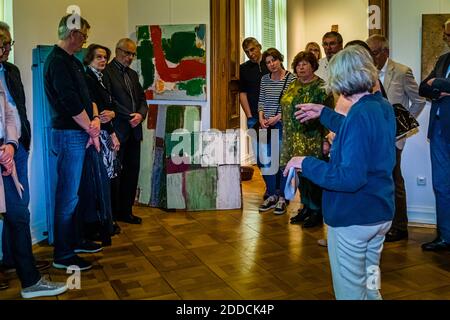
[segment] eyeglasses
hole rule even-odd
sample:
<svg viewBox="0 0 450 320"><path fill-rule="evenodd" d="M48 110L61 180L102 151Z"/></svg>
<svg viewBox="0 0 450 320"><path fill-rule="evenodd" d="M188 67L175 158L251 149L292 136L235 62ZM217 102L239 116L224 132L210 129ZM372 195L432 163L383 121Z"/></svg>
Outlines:
<svg viewBox="0 0 450 320"><path fill-rule="evenodd" d="M129 57L135 58L137 54L135 52L131 52L123 49L121 48L117 48L121 51L127 56L131 56Z"/></svg>
<svg viewBox="0 0 450 320"><path fill-rule="evenodd" d="M17 43L15 41L11 40L12 41L4 42L3 41L3 46L6 47L12 48L11 47L15 44L13 43Z"/></svg>
<svg viewBox="0 0 450 320"><path fill-rule="evenodd" d="M335 46L339 43L334 41L332 42L323 42L322 46L323 44L323 47L331 46L329 47Z"/></svg>
<svg viewBox="0 0 450 320"><path fill-rule="evenodd" d="M80 30L73 30L76 32L82 35L85 41L86 40L88 39L88 34L86 33L84 33Z"/></svg>

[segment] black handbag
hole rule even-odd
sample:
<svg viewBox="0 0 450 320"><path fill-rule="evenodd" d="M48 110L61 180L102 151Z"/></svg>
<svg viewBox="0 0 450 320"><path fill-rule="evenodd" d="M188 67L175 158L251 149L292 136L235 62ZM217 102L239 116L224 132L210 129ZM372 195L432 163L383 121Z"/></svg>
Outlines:
<svg viewBox="0 0 450 320"><path fill-rule="evenodd" d="M396 132L396 140L400 140L400 139L409 137L413 135L418 132L419 124L412 114L401 104L393 104L396 120L397 129Z"/></svg>

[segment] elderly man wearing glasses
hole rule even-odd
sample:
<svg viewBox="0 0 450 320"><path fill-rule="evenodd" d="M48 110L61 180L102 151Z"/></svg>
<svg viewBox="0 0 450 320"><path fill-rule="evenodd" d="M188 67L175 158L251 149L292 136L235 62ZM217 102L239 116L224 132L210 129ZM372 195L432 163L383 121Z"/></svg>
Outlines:
<svg viewBox="0 0 450 320"><path fill-rule="evenodd" d="M112 61L106 68L104 74L104 81L111 95L115 109L116 117L113 121L113 125L120 142L121 148L118 154L119 159L122 164L122 170L118 177L112 180L112 209L113 215L116 220L131 224L141 224L142 219L132 214L132 209L136 194L140 168L140 161L141 143L143 139L142 123L146 117L148 108L144 91L140 83L138 74L129 67L131 65L136 56L137 48L136 43L130 39L126 38L121 40L116 44L115 57Z"/></svg>

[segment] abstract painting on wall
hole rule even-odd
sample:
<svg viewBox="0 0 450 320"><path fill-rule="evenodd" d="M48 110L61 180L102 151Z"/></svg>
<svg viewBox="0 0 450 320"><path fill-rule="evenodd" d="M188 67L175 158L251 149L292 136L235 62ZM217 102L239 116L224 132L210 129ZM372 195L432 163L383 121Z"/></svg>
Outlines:
<svg viewBox="0 0 450 320"><path fill-rule="evenodd" d="M147 100L201 101L206 101L207 68L206 61L206 25L202 24L195 25L161 25L137 26L137 38L138 42L137 57L143 85L146 92Z"/></svg>
<svg viewBox="0 0 450 320"><path fill-rule="evenodd" d="M421 76L423 81L433 70L435 64L440 56L448 52L449 48L443 38L443 27L445 22L450 18L450 14L424 14L422 17L422 72Z"/></svg>

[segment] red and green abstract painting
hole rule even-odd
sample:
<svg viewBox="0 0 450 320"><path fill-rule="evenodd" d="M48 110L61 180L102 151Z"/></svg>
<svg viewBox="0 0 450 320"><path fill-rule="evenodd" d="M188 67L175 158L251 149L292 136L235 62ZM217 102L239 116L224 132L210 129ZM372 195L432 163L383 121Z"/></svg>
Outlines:
<svg viewBox="0 0 450 320"><path fill-rule="evenodd" d="M207 68L206 59L206 24L189 24L187 25L163 25L137 26L137 32L138 48L137 57L143 85L148 100L193 101L206 101Z"/></svg>

